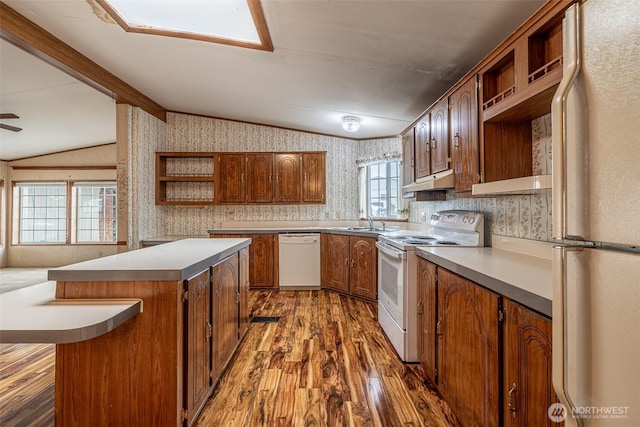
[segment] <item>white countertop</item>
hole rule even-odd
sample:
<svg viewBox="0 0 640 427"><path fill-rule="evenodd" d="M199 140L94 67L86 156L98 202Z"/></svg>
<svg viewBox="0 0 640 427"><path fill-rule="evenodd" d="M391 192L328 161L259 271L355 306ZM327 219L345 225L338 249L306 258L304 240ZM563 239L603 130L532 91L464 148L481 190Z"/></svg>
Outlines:
<svg viewBox="0 0 640 427"><path fill-rule="evenodd" d="M250 244L251 239L243 238L224 238L219 239L203 238L188 238L164 244L87 261L49 270L48 275L48 280L67 281L140 281L145 280L156 281L189 279Z"/></svg>
<svg viewBox="0 0 640 427"><path fill-rule="evenodd" d="M552 287L552 269L550 260L491 247L471 248L433 247L421 247L415 249L418 255L447 269L547 316L551 317Z"/></svg>
<svg viewBox="0 0 640 427"><path fill-rule="evenodd" d="M142 312L142 301L138 299L71 299L67 300L55 299L56 282L50 281L1 294L0 295L0 343L67 343L88 340L107 333Z"/></svg>

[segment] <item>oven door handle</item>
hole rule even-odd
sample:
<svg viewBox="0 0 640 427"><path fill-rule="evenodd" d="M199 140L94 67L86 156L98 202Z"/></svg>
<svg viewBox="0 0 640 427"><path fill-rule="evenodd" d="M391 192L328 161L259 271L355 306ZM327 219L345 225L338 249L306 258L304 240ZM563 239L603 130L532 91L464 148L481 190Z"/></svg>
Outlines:
<svg viewBox="0 0 640 427"><path fill-rule="evenodd" d="M380 252L388 257L399 260L406 259L406 252L395 248L385 243L376 240L376 246Z"/></svg>

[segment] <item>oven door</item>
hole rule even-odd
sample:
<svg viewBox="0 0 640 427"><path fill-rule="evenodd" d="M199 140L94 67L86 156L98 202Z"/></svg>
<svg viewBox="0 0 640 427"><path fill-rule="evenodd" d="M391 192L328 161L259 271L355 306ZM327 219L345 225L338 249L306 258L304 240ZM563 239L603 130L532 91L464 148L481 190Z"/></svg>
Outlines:
<svg viewBox="0 0 640 427"><path fill-rule="evenodd" d="M406 289L405 289L407 253L382 242L375 242L378 249L378 299L401 329L406 329L404 312L405 296Z"/></svg>

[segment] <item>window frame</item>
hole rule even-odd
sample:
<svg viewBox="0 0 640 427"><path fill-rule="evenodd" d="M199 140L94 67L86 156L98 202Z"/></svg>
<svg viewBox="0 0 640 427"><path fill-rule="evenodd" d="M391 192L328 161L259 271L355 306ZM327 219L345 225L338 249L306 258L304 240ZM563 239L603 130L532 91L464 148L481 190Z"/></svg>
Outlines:
<svg viewBox="0 0 640 427"><path fill-rule="evenodd" d="M388 159L390 160L381 161L361 166L362 170L360 177L360 216L362 220L370 217L377 220L394 221L407 221L407 217L403 215L404 207L404 200L402 197L402 164L400 159ZM392 216L387 215L381 216L376 216L370 215L369 209L371 205L370 192L371 181L370 170L371 166L386 165L386 188L388 191L390 182L393 178L397 178L398 184L397 195L395 199L397 204L397 214ZM397 174L393 176L390 175L391 163L397 163ZM392 199L390 196L387 196L387 203L390 204Z"/></svg>
<svg viewBox="0 0 640 427"><path fill-rule="evenodd" d="M118 225L117 200L118 195L117 186L117 181L105 179L99 180L88 180L23 180L11 182L12 200L12 219L11 221L12 227L11 246L66 246L75 245L79 246L86 245L118 245L117 233ZM66 185L66 233L64 242L20 242L21 224L21 193L19 189L20 186L27 186L31 184L35 185L46 184ZM114 241L77 241L77 212L73 212L78 208L74 186L79 183L103 184L114 184L116 191L115 208L116 234Z"/></svg>

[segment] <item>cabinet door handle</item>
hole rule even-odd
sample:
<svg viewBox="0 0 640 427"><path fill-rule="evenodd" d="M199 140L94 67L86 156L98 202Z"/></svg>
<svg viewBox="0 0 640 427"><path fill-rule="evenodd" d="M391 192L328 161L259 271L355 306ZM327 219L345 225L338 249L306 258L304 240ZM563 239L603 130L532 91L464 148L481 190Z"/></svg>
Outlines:
<svg viewBox="0 0 640 427"><path fill-rule="evenodd" d="M242 173L241 176L241 183L244 183L244 173Z"/></svg>
<svg viewBox="0 0 640 427"><path fill-rule="evenodd" d="M454 136L454 148L459 148L460 144L460 138L461 138L458 132L456 132Z"/></svg>
<svg viewBox="0 0 640 427"><path fill-rule="evenodd" d="M431 149L433 150L437 149L437 140L434 138L432 138L431 143Z"/></svg>
<svg viewBox="0 0 640 427"><path fill-rule="evenodd" d="M208 320L207 323L207 333L206 340L209 341L211 339L212 335L212 326L210 322Z"/></svg>
<svg viewBox="0 0 640 427"><path fill-rule="evenodd" d="M355 266L355 259L352 259L351 262L351 268L354 268Z"/></svg>
<svg viewBox="0 0 640 427"><path fill-rule="evenodd" d="M272 175L270 172L269 177L269 183L273 182L272 181Z"/></svg>
<svg viewBox="0 0 640 427"><path fill-rule="evenodd" d="M349 264L349 259L347 258L345 258L344 263L345 266L348 266Z"/></svg>
<svg viewBox="0 0 640 427"><path fill-rule="evenodd" d="M511 389L509 390L508 395L508 408L510 412L511 410L512 416L512 417L516 417L517 408L513 401L514 399L514 395L516 392L517 387L515 383L512 383Z"/></svg>
<svg viewBox="0 0 640 427"><path fill-rule="evenodd" d="M423 314L423 304L421 300L417 305L417 315L422 316Z"/></svg>

